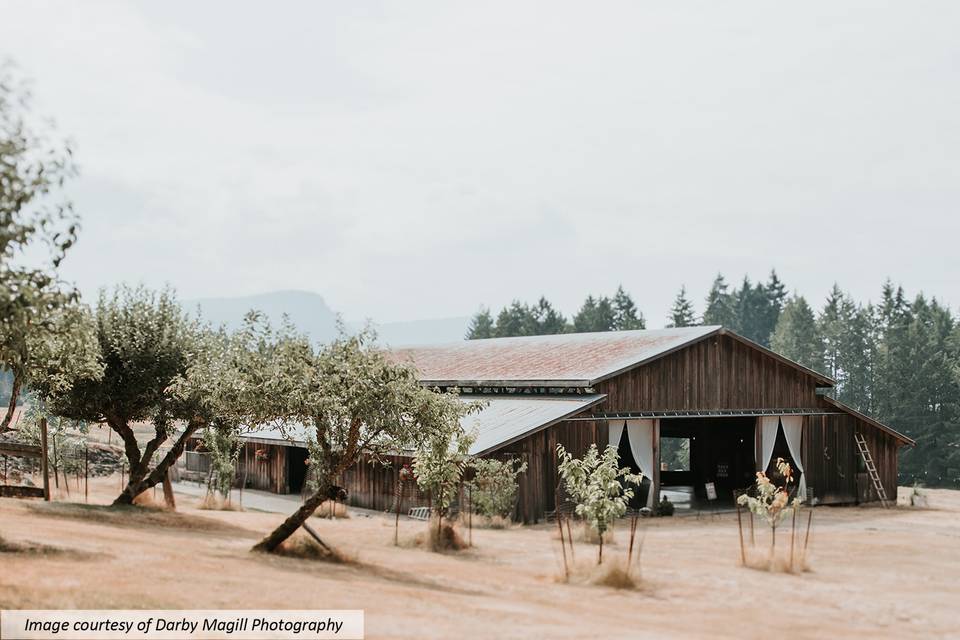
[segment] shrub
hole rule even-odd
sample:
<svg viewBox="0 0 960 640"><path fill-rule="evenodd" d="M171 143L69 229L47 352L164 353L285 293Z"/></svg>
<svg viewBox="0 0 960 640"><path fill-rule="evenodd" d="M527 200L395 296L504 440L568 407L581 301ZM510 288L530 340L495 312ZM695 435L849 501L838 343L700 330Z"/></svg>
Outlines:
<svg viewBox="0 0 960 640"><path fill-rule="evenodd" d="M466 483L470 491L471 506L474 512L491 520L496 517L503 519L508 518L514 510L518 491L517 477L527 469L527 463L514 459L504 461L493 459L475 459L472 465L475 473L473 479Z"/></svg>

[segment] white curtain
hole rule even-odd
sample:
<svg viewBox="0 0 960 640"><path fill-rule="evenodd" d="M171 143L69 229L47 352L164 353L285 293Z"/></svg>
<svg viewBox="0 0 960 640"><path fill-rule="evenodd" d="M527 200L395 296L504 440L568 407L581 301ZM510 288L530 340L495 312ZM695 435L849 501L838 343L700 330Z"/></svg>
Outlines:
<svg viewBox="0 0 960 640"><path fill-rule="evenodd" d="M654 469L653 442L654 420L650 419L643 420L613 421L609 422L609 445L618 447L625 426L626 427L632 455L635 461L643 474L650 482L650 490L648 494L647 506L653 507L654 502L653 473Z"/></svg>
<svg viewBox="0 0 960 640"><path fill-rule="evenodd" d="M624 421L611 421L609 424L609 445L618 448L626 422Z"/></svg>
<svg viewBox="0 0 960 640"><path fill-rule="evenodd" d="M653 483L654 467L655 463L653 448L654 420L649 418L643 420L631 420L627 422L627 429L631 452L642 473L650 482L650 489L648 493L647 506L653 508L655 496Z"/></svg>
<svg viewBox="0 0 960 640"><path fill-rule="evenodd" d="M761 416L759 420L761 451L761 468L758 470L765 472L769 466L771 462L781 416Z"/></svg>
<svg viewBox="0 0 960 640"><path fill-rule="evenodd" d="M799 495L801 499L806 499L806 482L801 455L803 416L781 416L781 422L787 443L792 457L797 469L800 473L799 490Z"/></svg>

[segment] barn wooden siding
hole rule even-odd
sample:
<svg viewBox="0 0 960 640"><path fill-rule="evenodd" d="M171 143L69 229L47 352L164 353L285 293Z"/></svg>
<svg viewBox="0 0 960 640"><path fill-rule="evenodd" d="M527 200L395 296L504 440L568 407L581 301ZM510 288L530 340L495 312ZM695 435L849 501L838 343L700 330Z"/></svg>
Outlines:
<svg viewBox="0 0 960 640"><path fill-rule="evenodd" d="M608 395L596 412L751 409L766 408L806 408L819 406L815 378L728 335L718 335L707 338L657 360L599 383L595 387L596 392Z"/></svg>
<svg viewBox="0 0 960 640"><path fill-rule="evenodd" d="M399 471L404 464L412 467L412 458L407 456L387 456L380 463L364 457L361 461L344 472L339 481L341 486L347 491L349 505L380 511L393 511L395 507L395 495ZM400 508L401 513L406 513L412 507L429 505L430 499L428 494L419 490L415 480L411 477L403 483Z"/></svg>
<svg viewBox="0 0 960 640"><path fill-rule="evenodd" d="M237 466L237 486L246 481L246 487L249 488L283 494L289 493L287 478L287 451L289 447L284 445L272 445L250 442L246 442L240 453ZM266 460L257 460L256 453L259 449L266 453Z"/></svg>
<svg viewBox="0 0 960 640"><path fill-rule="evenodd" d="M822 503L831 504L869 502L878 500L869 477L861 463L854 439L854 433L858 431L864 435L888 498L895 502L897 494L897 469L899 442L892 436L852 415L842 414L823 416L808 416L804 432L803 454L808 486L812 487L815 495Z"/></svg>

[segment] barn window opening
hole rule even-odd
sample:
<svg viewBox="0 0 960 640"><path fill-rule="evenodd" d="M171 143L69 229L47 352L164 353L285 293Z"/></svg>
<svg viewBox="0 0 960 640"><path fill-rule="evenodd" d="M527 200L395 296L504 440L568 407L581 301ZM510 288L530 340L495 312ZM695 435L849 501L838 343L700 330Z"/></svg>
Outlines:
<svg viewBox="0 0 960 640"><path fill-rule="evenodd" d="M691 470L690 461L690 456L691 438L683 437L662 437L660 441L661 445L661 471L678 471L683 472Z"/></svg>

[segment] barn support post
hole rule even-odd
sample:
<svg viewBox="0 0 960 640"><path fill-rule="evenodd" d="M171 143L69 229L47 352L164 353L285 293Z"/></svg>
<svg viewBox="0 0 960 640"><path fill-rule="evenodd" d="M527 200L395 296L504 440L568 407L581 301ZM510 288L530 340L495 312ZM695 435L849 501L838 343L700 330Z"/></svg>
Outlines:
<svg viewBox="0 0 960 640"><path fill-rule="evenodd" d="M652 437L653 465L651 481L651 491L654 497L654 505L659 504L660 498L660 419L653 420Z"/></svg>

